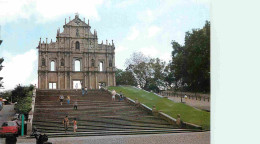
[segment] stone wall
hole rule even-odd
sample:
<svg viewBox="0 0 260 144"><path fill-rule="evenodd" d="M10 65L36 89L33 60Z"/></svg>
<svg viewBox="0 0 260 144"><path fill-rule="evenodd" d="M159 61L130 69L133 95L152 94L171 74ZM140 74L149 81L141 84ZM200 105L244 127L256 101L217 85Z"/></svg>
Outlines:
<svg viewBox="0 0 260 144"><path fill-rule="evenodd" d="M72 85L74 80L83 82L81 86L95 89L99 88L99 83L105 83L106 86L116 86L115 79L115 46L112 39L111 45L107 40L105 44L104 43L98 44L98 39L96 29L92 34L90 25L81 20L77 14L74 19L70 21L63 26L64 30L62 33L58 28L57 33L56 42L51 41L49 44L47 37L45 42L40 39L38 47L38 85L39 89L49 89L49 83L55 83L57 89L71 89L74 87ZM80 62L80 70L78 71L75 70L75 64L76 60ZM51 63L54 63L54 69L52 69Z"/></svg>

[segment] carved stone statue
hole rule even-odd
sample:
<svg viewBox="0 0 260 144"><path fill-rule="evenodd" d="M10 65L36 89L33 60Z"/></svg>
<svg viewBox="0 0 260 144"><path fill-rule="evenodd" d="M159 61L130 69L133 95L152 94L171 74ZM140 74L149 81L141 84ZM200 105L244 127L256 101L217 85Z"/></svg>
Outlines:
<svg viewBox="0 0 260 144"><path fill-rule="evenodd" d="M44 57L43 59L42 57L42 66L46 66L45 61Z"/></svg>
<svg viewBox="0 0 260 144"><path fill-rule="evenodd" d="M76 32L76 36L79 37L79 31L77 27Z"/></svg>
<svg viewBox="0 0 260 144"><path fill-rule="evenodd" d="M61 59L61 66L64 66L65 64L64 59Z"/></svg>

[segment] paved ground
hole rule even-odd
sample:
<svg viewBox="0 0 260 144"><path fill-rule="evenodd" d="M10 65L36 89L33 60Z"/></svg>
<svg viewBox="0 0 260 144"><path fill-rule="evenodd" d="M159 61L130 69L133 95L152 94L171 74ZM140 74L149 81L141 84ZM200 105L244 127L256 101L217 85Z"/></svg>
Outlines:
<svg viewBox="0 0 260 144"><path fill-rule="evenodd" d="M0 127L1 127L3 122L5 121L12 120L10 119L14 116L15 112L14 109L14 105L4 105L3 109L0 111ZM0 138L0 144L4 144L5 143L5 139L4 138Z"/></svg>
<svg viewBox="0 0 260 144"><path fill-rule="evenodd" d="M207 99L205 102L202 98L201 102L200 100L190 99L188 97L186 101L184 98L182 99L186 104L199 109L210 111L210 100L209 103ZM181 98L179 97L168 96L168 99L173 100L175 102L181 102Z"/></svg>
<svg viewBox="0 0 260 144"><path fill-rule="evenodd" d="M1 126L3 122L11 119L12 115L13 117L15 113L14 109L14 105L4 105L3 109L0 111L0 124Z"/></svg>
<svg viewBox="0 0 260 144"><path fill-rule="evenodd" d="M52 142L54 144L210 144L210 132L199 132L195 133L177 134L164 134L144 135L136 135L116 136L102 136L82 137L77 137L57 138L50 138L48 142ZM35 144L36 139L31 139L19 138L17 142L17 143L22 144Z"/></svg>

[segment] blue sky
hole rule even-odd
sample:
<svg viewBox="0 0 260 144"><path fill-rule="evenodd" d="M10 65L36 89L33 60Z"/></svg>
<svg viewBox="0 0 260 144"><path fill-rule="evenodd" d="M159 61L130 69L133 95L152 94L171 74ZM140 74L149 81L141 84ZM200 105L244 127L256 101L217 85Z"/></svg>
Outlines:
<svg viewBox="0 0 260 144"><path fill-rule="evenodd" d="M116 66L119 68L125 68L124 64L126 59L130 57L131 53L138 51L143 52L146 56L158 57L168 62L170 60L172 48L170 43L173 39L182 44L184 43L185 32L195 28L202 28L206 20L210 20L210 4L209 0L131 0L124 1L116 0L97 0L93 1L87 0L75 0L70 2L61 1L41 0L37 1L33 0L0 0L0 14L1 36L3 42L0 48L0 57L5 57L4 68L0 73L4 78L4 84L6 89L12 88L19 83L26 84L33 83L37 83L37 52L36 48L40 37L45 40L45 38L51 39L55 41L56 33L58 28L63 26L67 17L67 23L69 18L74 18L76 12L78 12L81 19L85 18L90 20L90 24L92 28L92 32L96 28L100 44L107 39L110 43L114 39L116 50Z"/></svg>

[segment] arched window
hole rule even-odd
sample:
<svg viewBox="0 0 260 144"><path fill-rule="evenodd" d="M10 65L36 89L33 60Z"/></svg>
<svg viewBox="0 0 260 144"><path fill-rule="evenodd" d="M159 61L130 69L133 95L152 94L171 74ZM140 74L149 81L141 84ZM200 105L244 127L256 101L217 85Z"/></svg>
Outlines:
<svg viewBox="0 0 260 144"><path fill-rule="evenodd" d="M63 58L61 60L61 66L64 66L65 64L65 62Z"/></svg>
<svg viewBox="0 0 260 144"><path fill-rule="evenodd" d="M80 60L75 60L74 67L75 72L76 71L80 71Z"/></svg>
<svg viewBox="0 0 260 144"><path fill-rule="evenodd" d="M109 67L112 67L112 60L109 60Z"/></svg>
<svg viewBox="0 0 260 144"><path fill-rule="evenodd" d="M45 59L43 57L42 59L42 66L46 66L45 63Z"/></svg>
<svg viewBox="0 0 260 144"><path fill-rule="evenodd" d="M75 49L80 49L80 43L77 41L75 45L77 45L75 47L77 48Z"/></svg>
<svg viewBox="0 0 260 144"><path fill-rule="evenodd" d="M91 61L91 66L94 67L95 66L95 62L93 58Z"/></svg>
<svg viewBox="0 0 260 144"><path fill-rule="evenodd" d="M55 71L55 62L53 61L51 61L51 71Z"/></svg>
<svg viewBox="0 0 260 144"><path fill-rule="evenodd" d="M104 62L100 61L99 66L99 71L103 71L103 63Z"/></svg>

